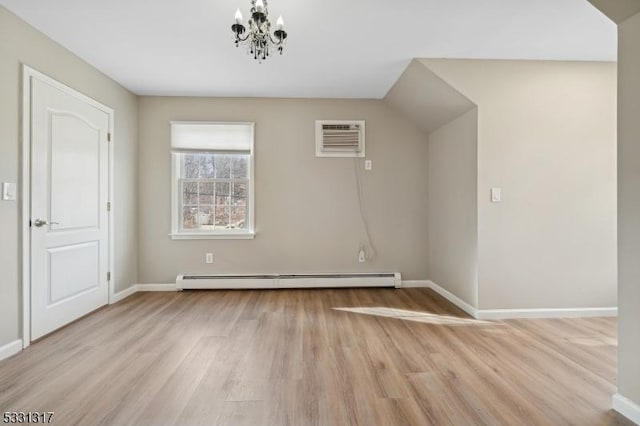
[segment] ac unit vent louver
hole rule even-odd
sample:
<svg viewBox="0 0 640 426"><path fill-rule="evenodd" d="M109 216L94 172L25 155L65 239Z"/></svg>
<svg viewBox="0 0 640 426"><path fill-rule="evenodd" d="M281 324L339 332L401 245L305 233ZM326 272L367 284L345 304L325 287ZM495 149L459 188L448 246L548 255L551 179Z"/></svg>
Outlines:
<svg viewBox="0 0 640 426"><path fill-rule="evenodd" d="M365 157L364 121L328 121L318 120L316 123L316 156L321 157Z"/></svg>

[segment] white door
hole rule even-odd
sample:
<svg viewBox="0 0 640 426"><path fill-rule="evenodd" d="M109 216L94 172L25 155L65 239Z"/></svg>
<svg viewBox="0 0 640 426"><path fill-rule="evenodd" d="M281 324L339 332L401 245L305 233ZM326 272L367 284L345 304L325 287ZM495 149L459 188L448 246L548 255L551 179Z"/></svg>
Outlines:
<svg viewBox="0 0 640 426"><path fill-rule="evenodd" d="M57 85L31 77L31 228L31 340L36 339L108 303L109 225L107 204L108 198L108 136L111 115Z"/></svg>

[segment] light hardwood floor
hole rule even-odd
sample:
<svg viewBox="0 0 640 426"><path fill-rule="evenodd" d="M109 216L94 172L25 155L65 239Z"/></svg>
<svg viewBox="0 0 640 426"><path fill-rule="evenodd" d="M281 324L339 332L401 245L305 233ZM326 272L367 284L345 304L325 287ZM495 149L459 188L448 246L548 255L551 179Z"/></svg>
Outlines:
<svg viewBox="0 0 640 426"><path fill-rule="evenodd" d="M92 314L39 341L13 358L0 362L0 411L55 411L54 425L430 425L603 425L631 423L609 410L611 395L615 393L616 361L616 320L612 318L501 321L475 321L428 289L342 289L330 290L232 291L187 291L180 293L141 293Z"/></svg>

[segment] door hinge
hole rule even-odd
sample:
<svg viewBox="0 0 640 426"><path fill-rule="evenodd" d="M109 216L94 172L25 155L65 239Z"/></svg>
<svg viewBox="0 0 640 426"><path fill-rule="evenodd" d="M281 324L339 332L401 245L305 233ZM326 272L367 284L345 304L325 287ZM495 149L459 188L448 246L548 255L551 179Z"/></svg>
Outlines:
<svg viewBox="0 0 640 426"><path fill-rule="evenodd" d="M107 202L107 211L110 212L111 210L111 202Z"/></svg>
<svg viewBox="0 0 640 426"><path fill-rule="evenodd" d="M107 272L107 281L110 281L111 279L111 272Z"/></svg>
<svg viewBox="0 0 640 426"><path fill-rule="evenodd" d="M107 141L110 142L111 142L112 137L111 134L112 133L107 133Z"/></svg>

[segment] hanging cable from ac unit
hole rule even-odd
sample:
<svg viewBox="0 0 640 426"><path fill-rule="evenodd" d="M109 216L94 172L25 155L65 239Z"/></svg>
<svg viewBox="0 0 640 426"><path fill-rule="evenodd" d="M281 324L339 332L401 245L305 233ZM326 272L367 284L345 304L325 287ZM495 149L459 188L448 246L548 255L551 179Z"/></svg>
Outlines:
<svg viewBox="0 0 640 426"><path fill-rule="evenodd" d="M366 259L372 259L375 255L375 251L372 240L370 234L366 213L364 205L364 201L361 172L358 162L358 157L354 157L354 167L356 179L357 190L359 207L359 211L363 226L365 234L366 241L365 246L366 247L365 254ZM364 248L360 247L360 251Z"/></svg>

